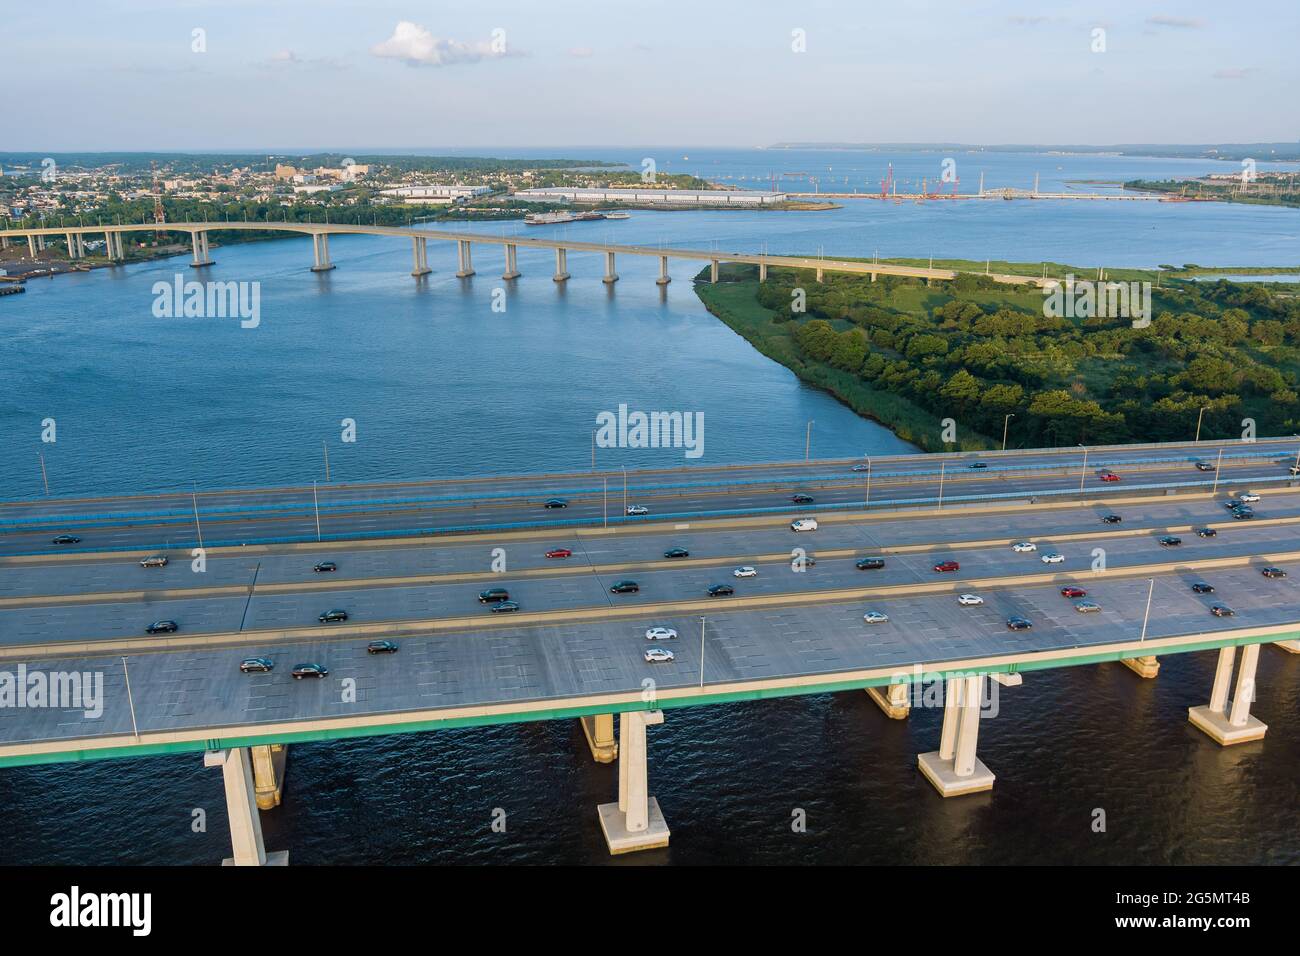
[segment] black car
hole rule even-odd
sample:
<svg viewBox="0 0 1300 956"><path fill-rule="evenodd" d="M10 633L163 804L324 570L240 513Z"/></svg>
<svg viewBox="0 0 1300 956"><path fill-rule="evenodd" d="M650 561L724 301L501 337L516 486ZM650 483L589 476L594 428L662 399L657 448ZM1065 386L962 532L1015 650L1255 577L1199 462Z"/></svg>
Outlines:
<svg viewBox="0 0 1300 956"><path fill-rule="evenodd" d="M735 591L733 587L725 584L711 586L708 588L707 593L709 597L730 596L734 595Z"/></svg>
<svg viewBox="0 0 1300 956"><path fill-rule="evenodd" d="M1028 630L1032 628L1032 624L1028 619L1021 617L1012 617L1007 620L1006 625L1009 630L1015 631Z"/></svg>
<svg viewBox="0 0 1300 956"><path fill-rule="evenodd" d="M986 462L980 461L969 463L968 467L972 469L986 469L988 466Z"/></svg>
<svg viewBox="0 0 1300 956"><path fill-rule="evenodd" d="M169 619L164 621L158 621L151 624L146 627L146 633L150 634L167 633L173 633L178 631L178 623Z"/></svg>
<svg viewBox="0 0 1300 956"><path fill-rule="evenodd" d="M1102 522L1108 524L1117 524L1122 522L1122 518L1120 515L1111 513L1101 517Z"/></svg>
<svg viewBox="0 0 1300 956"><path fill-rule="evenodd" d="M639 592L639 583L629 580L621 580L614 583L609 589L610 593L620 594L625 593L635 593Z"/></svg>
<svg viewBox="0 0 1300 956"><path fill-rule="evenodd" d="M299 663L294 666L291 672L293 678L299 680L309 677L320 679L326 677L329 673L327 668L320 664L316 663Z"/></svg>
<svg viewBox="0 0 1300 956"><path fill-rule="evenodd" d="M863 570L880 569L885 567L885 560L882 558L861 558L855 564L856 568Z"/></svg>
<svg viewBox="0 0 1300 956"><path fill-rule="evenodd" d="M1234 520L1249 520L1255 518L1255 512L1249 507L1242 506L1233 509L1232 514Z"/></svg>
<svg viewBox="0 0 1300 956"><path fill-rule="evenodd" d="M567 499L557 498L552 498L544 502L544 508L550 509L567 508L568 504Z"/></svg>
<svg viewBox="0 0 1300 956"><path fill-rule="evenodd" d="M492 605L490 609L492 613L508 613L515 612L520 610L520 606L518 602L506 600Z"/></svg>
<svg viewBox="0 0 1300 956"><path fill-rule="evenodd" d="M790 500L794 503L799 504L810 504L814 502L814 498L811 496L803 493L799 493L792 496Z"/></svg>
<svg viewBox="0 0 1300 956"><path fill-rule="evenodd" d="M1162 547L1175 547L1181 545L1182 541L1181 538L1174 536L1164 536L1159 539L1159 542Z"/></svg>
<svg viewBox="0 0 1300 956"><path fill-rule="evenodd" d="M479 593L478 597L479 603L495 603L509 599L509 592L504 588L490 588Z"/></svg>
<svg viewBox="0 0 1300 956"><path fill-rule="evenodd" d="M337 571L337 566L335 562L331 561L324 561L318 563L313 567L313 571L317 573L325 573Z"/></svg>
<svg viewBox="0 0 1300 956"><path fill-rule="evenodd" d="M345 610L339 609L332 609L324 612L318 616L319 623L327 623L344 622L348 620L348 614Z"/></svg>
<svg viewBox="0 0 1300 956"><path fill-rule="evenodd" d="M1206 527L1198 529L1196 531L1197 536L1203 538L1211 538L1217 536L1217 530L1215 529Z"/></svg>
<svg viewBox="0 0 1300 956"><path fill-rule="evenodd" d="M1234 611L1225 605L1221 604L1215 604L1210 609L1211 613L1217 617L1227 617L1234 616Z"/></svg>
<svg viewBox="0 0 1300 956"><path fill-rule="evenodd" d="M64 545L80 543L81 539L77 536L70 534L59 534L52 539L51 543L57 545Z"/></svg>
<svg viewBox="0 0 1300 956"><path fill-rule="evenodd" d="M274 665L273 661L264 657L258 657L245 659L240 663L239 668L243 673L262 673L269 672L273 669Z"/></svg>
<svg viewBox="0 0 1300 956"><path fill-rule="evenodd" d="M1287 577L1287 572L1280 568L1271 566L1262 569L1263 576L1267 578L1283 578Z"/></svg>
<svg viewBox="0 0 1300 956"><path fill-rule="evenodd" d="M389 640L377 640L368 643L366 649L368 654L379 654L394 653L398 651L399 646L396 642Z"/></svg>
<svg viewBox="0 0 1300 956"><path fill-rule="evenodd" d="M1213 586L1205 582L1197 582L1190 585L1193 592L1201 594L1207 594L1214 593L1215 589Z"/></svg>
<svg viewBox="0 0 1300 956"><path fill-rule="evenodd" d="M1231 511L1238 508L1245 507L1245 504L1235 499L1230 498L1224 502L1224 505L1227 510Z"/></svg>
<svg viewBox="0 0 1300 956"><path fill-rule="evenodd" d="M678 547L668 549L664 553L664 559L673 559L689 557L690 552L686 549Z"/></svg>

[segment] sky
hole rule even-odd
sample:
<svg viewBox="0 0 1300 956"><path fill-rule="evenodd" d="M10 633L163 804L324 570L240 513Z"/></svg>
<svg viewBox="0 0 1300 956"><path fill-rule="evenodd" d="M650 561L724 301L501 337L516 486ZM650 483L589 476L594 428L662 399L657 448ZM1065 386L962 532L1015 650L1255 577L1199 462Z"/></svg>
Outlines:
<svg viewBox="0 0 1300 956"><path fill-rule="evenodd" d="M1256 4L1115 2L860 0L689 0L416 3L366 0L63 0L55 5L7 0L0 7L0 37L4 38L7 119L0 130L0 151L254 150L681 145L748 147L783 142L928 142L1057 144L1295 142L1300 136L1299 2L1264 0Z"/></svg>

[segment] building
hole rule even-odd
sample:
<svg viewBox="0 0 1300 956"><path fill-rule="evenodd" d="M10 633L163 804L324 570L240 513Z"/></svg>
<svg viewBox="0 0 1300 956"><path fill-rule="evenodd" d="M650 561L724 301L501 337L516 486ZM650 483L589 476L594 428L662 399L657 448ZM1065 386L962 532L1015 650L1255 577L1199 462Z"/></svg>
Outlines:
<svg viewBox="0 0 1300 956"><path fill-rule="evenodd" d="M412 203L429 204L447 204L490 194L493 190L487 186L444 185L422 185L390 188L381 191L383 195L398 198Z"/></svg>
<svg viewBox="0 0 1300 956"><path fill-rule="evenodd" d="M514 193L514 198L525 201L586 203L621 202L644 204L686 205L690 206L709 205L764 206L785 201L788 197L782 193L736 190L700 190L604 188L544 187L521 190Z"/></svg>

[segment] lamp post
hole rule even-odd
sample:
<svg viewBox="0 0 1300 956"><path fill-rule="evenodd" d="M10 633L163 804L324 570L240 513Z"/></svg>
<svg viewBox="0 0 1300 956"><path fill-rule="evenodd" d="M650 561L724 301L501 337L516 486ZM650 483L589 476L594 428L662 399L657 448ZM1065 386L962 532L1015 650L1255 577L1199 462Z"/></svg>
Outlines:
<svg viewBox="0 0 1300 956"><path fill-rule="evenodd" d="M946 468L946 462L941 462L941 470L938 495L938 510L942 510L944 484L944 480Z"/></svg>
<svg viewBox="0 0 1300 956"><path fill-rule="evenodd" d="M1223 448L1220 448L1217 462L1216 462L1214 483L1212 489L1212 496L1217 493L1217 485L1219 481L1221 465L1223 454Z"/></svg>
<svg viewBox="0 0 1300 956"><path fill-rule="evenodd" d="M203 541L201 531L201 527L197 505L197 497L196 488L192 490L192 499L194 514L196 525L196 532L198 540L198 548L203 551Z"/></svg>
<svg viewBox="0 0 1300 956"><path fill-rule="evenodd" d="M330 471L328 453L328 447L326 441L322 440L322 445L324 456L325 479L328 484L330 480Z"/></svg>
<svg viewBox="0 0 1300 956"><path fill-rule="evenodd" d="M1194 443L1199 442L1199 435L1200 435L1204 412L1208 408L1203 406L1199 411L1195 437L1194 439Z"/></svg>
<svg viewBox="0 0 1300 956"><path fill-rule="evenodd" d="M702 690L704 682L704 662L705 640L705 617L701 617L701 639L700 662L700 675L699 686Z"/></svg>
<svg viewBox="0 0 1300 956"><path fill-rule="evenodd" d="M1154 586L1154 577L1149 580L1149 591L1148 596L1142 629L1140 637L1140 642L1144 642L1146 634Z"/></svg>
<svg viewBox="0 0 1300 956"><path fill-rule="evenodd" d="M627 481L626 466L622 464L623 484L623 512L624 520L626 520L627 514Z"/></svg>
<svg viewBox="0 0 1300 956"><path fill-rule="evenodd" d="M864 506L864 511L869 509L871 488L872 464L870 457L867 457L866 492Z"/></svg>
<svg viewBox="0 0 1300 956"><path fill-rule="evenodd" d="M318 544L321 540L321 532L319 508L317 488L317 481L313 479L313 498L315 515L316 529Z"/></svg>
<svg viewBox="0 0 1300 956"><path fill-rule="evenodd" d="M1015 417L1015 413L1009 413L1004 418L1004 432L1002 442L1002 451L1006 451L1009 423L1010 418Z"/></svg>
<svg viewBox="0 0 1300 956"><path fill-rule="evenodd" d="M608 528L608 480L607 476L603 476L603 527Z"/></svg>
<svg viewBox="0 0 1300 956"><path fill-rule="evenodd" d="M806 431L805 454L805 460L806 462L810 460L810 442L811 428L815 422L813 419L807 422Z"/></svg>
<svg viewBox="0 0 1300 956"><path fill-rule="evenodd" d="M1084 492L1084 486L1086 477L1087 465L1088 447L1079 445L1084 448L1083 464L1081 470L1081 474L1079 490L1081 496Z"/></svg>

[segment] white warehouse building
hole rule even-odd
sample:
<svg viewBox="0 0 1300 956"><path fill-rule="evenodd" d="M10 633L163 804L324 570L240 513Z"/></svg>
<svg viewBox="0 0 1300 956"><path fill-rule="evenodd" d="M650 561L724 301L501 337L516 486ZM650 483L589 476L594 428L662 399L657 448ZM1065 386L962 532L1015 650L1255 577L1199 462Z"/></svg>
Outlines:
<svg viewBox="0 0 1300 956"><path fill-rule="evenodd" d="M688 190L666 189L543 187L542 187L517 191L514 195L515 199L552 202L561 201L577 203L622 202L644 204L764 206L785 201L787 197L782 193L734 190Z"/></svg>
<svg viewBox="0 0 1300 956"><path fill-rule="evenodd" d="M491 193L491 188L487 186L441 185L420 185L389 188L381 191L383 195L397 197L419 203L449 203L477 197Z"/></svg>

